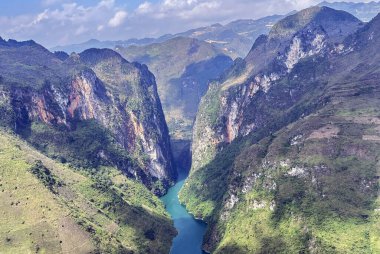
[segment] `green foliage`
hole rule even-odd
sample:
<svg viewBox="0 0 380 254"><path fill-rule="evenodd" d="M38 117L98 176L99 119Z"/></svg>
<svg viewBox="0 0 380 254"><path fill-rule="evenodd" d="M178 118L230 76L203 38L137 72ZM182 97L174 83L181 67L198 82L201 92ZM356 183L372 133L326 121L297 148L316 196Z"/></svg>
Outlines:
<svg viewBox="0 0 380 254"><path fill-rule="evenodd" d="M92 168L102 165L127 165L132 164L132 160L125 150L120 147L113 138L110 132L103 128L94 120L79 121L73 130L66 129L66 126L50 126L40 122L32 122L30 130L25 129L21 132L21 136L23 137L38 149L42 151L50 157L59 159L70 163L76 167Z"/></svg>
<svg viewBox="0 0 380 254"><path fill-rule="evenodd" d="M204 114L204 121L208 122L211 126L217 124L217 120L219 111L220 104L219 106L220 93L220 89L216 83L210 85L210 88L206 95L202 98L202 103L200 107L200 108Z"/></svg>
<svg viewBox="0 0 380 254"><path fill-rule="evenodd" d="M39 160L35 162L35 164L30 168L30 172L36 176L49 190L56 194L58 193L58 187L62 187L62 181L60 181L57 177L52 174L50 170L43 165L42 161Z"/></svg>
<svg viewBox="0 0 380 254"><path fill-rule="evenodd" d="M11 108L9 104L3 103L0 102L0 126L2 127L13 128L15 123L16 116L14 112Z"/></svg>

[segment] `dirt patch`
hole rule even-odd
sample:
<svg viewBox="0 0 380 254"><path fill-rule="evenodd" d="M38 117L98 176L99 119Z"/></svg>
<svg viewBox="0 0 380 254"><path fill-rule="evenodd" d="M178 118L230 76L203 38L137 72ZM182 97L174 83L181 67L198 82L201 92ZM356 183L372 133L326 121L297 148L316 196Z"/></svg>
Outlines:
<svg viewBox="0 0 380 254"><path fill-rule="evenodd" d="M380 118L378 117L344 117L345 120L359 124L373 124L380 125Z"/></svg>
<svg viewBox="0 0 380 254"><path fill-rule="evenodd" d="M62 249L62 253L89 253L94 251L94 246L92 242L89 234L82 229L69 217L65 217L59 221L58 230L60 238L60 241Z"/></svg>
<svg viewBox="0 0 380 254"><path fill-rule="evenodd" d="M120 228L115 222L111 221L106 227L106 229L109 233L114 234L118 233L117 232Z"/></svg>
<svg viewBox="0 0 380 254"><path fill-rule="evenodd" d="M380 142L380 136L374 135L363 135L363 138L361 139L368 141L375 141Z"/></svg>
<svg viewBox="0 0 380 254"><path fill-rule="evenodd" d="M321 139L337 137L338 134L340 130L337 126L332 125L328 125L316 130L315 130L311 133L307 139Z"/></svg>

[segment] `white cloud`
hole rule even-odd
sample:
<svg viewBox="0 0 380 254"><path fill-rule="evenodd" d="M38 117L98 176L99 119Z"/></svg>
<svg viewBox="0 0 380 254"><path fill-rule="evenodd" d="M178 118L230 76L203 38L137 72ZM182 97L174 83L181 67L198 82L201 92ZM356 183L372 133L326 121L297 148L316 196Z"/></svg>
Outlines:
<svg viewBox="0 0 380 254"><path fill-rule="evenodd" d="M117 11L113 17L109 20L108 25L111 27L117 27L121 25L125 20L127 16L127 12L123 11Z"/></svg>
<svg viewBox="0 0 380 254"><path fill-rule="evenodd" d="M165 0L162 5L165 7L171 8L178 9L195 5L196 4L200 1L197 0Z"/></svg>
<svg viewBox="0 0 380 254"><path fill-rule="evenodd" d="M188 10L185 10L179 13L178 12L178 16L184 19L189 19L203 15L207 15L207 13L213 12L219 9L221 5L221 3L217 1L207 1L209 2L204 2L199 4Z"/></svg>
<svg viewBox="0 0 380 254"><path fill-rule="evenodd" d="M44 10L43 12L38 14L36 18L32 21L30 25L33 26L38 24L44 20L48 19L49 18L48 11L49 10Z"/></svg>
<svg viewBox="0 0 380 254"><path fill-rule="evenodd" d="M80 35L88 31L88 27L87 29L86 27L82 25L78 27L75 32L75 35Z"/></svg>
<svg viewBox="0 0 380 254"><path fill-rule="evenodd" d="M103 7L103 6L108 8L112 8L114 6L115 2L114 0L102 0L98 5L98 6Z"/></svg>
<svg viewBox="0 0 380 254"><path fill-rule="evenodd" d="M101 31L105 28L104 27L103 25L100 25L97 27L97 31Z"/></svg>
<svg viewBox="0 0 380 254"><path fill-rule="evenodd" d="M139 14L144 14L148 13L152 11L152 4L149 2L145 2L141 4L140 4L137 9L136 12Z"/></svg>

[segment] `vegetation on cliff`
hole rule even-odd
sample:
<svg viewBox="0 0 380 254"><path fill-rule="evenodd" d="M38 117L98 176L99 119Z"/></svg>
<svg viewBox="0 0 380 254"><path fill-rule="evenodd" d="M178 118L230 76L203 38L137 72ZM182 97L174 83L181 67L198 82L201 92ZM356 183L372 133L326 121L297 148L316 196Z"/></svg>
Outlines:
<svg viewBox="0 0 380 254"><path fill-rule="evenodd" d="M378 79L380 71L378 50L379 40L379 16L363 27L347 14L327 8L314 7L289 17L275 25L268 38L259 38L243 63L238 63L218 88L210 89L204 98L195 125L193 155L194 164L189 178L179 196L192 213L205 219L209 224L204 246L207 250L222 253L379 253L379 202L378 198L379 182L379 131L380 117L378 108L380 104ZM280 45L275 57L260 48L276 47ZM312 49L319 44L320 50ZM267 66L256 65L262 62ZM286 31L280 30L285 25Z"/></svg>

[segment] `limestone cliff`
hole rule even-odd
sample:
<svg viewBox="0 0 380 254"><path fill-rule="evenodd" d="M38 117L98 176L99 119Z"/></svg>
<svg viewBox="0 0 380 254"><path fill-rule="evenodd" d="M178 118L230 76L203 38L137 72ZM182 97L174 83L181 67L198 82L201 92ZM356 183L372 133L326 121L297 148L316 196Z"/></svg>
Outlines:
<svg viewBox="0 0 380 254"><path fill-rule="evenodd" d="M289 81L284 84L283 79L291 73L295 77L302 75L301 70L294 70L295 65L307 58L313 58L316 65L321 57L327 57L334 52L341 50L342 43L346 36L357 30L362 24L359 20L347 13L324 7L312 7L285 18L274 25L268 36L263 35L257 39L248 55L244 60L240 59L236 60L233 68L229 70L221 80L213 85L203 99L197 117L193 133L193 170L197 170L212 160L216 152L225 144L229 144L238 137L243 137L254 131L265 127L268 132L281 126L271 126L279 111L284 111L293 107L304 97L309 87L302 85L292 86ZM313 72L310 78L315 79ZM324 68L323 64L320 68Z"/></svg>
<svg viewBox="0 0 380 254"><path fill-rule="evenodd" d="M177 177L172 164L172 156L168 131L157 90L155 79L146 66L128 62L117 53L107 49L102 50L90 49L78 54L74 54L67 58L58 57L34 42L2 41L0 47L1 68L0 72L1 80L2 105L8 116L8 121L3 123L11 128L35 145L53 156L60 156L69 161L79 155L81 151L91 147L92 151L85 151L89 166L94 167L101 165L114 165L130 176L139 180L158 193L162 193L167 185ZM85 133L92 136L91 141L77 144L82 137L75 138L69 135L79 130L91 132L83 123L91 123L93 133ZM70 153L62 153L71 144L76 144L78 151L71 149ZM58 142L44 142L44 134L46 139L51 138ZM60 134L62 145L58 143ZM97 141L96 147L91 146ZM47 134L55 132L51 136Z"/></svg>
<svg viewBox="0 0 380 254"><path fill-rule="evenodd" d="M379 89L380 61L379 48L380 20L378 16L365 26L350 14L323 7L313 7L286 18L275 25L269 35L258 38L246 59L235 61L235 67L225 74L225 78L211 86L201 103L194 130L193 155L193 166L190 176L180 194L180 198L192 213L205 219L209 225L204 242L204 249L218 253L376 253L380 251L376 243L379 238L379 198L378 194L379 164Z"/></svg>

